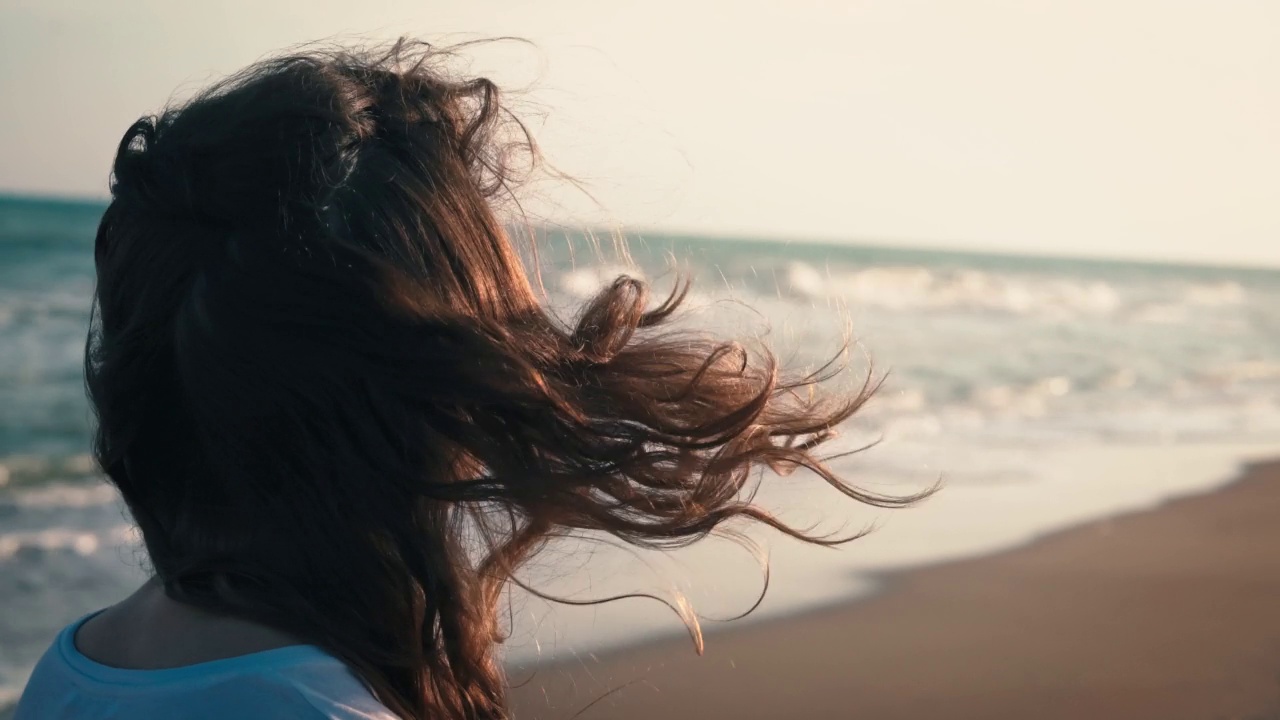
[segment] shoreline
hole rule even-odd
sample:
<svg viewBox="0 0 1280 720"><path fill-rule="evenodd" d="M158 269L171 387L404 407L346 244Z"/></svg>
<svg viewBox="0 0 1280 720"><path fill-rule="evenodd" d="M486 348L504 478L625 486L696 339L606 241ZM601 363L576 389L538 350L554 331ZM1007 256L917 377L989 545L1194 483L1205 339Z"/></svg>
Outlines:
<svg viewBox="0 0 1280 720"><path fill-rule="evenodd" d="M577 586L595 597L661 588L674 577L693 590L701 585L719 588L717 594L692 600L708 638L765 623L784 622L874 599L902 575L1015 552L1089 524L1162 508L1177 500L1213 494L1239 481L1251 466L1280 457L1280 443L1203 443L1174 446L1090 446L1038 456L1043 471L1033 482L973 484L962 479L914 508L883 512L852 506L847 524L875 528L873 532L833 555L833 550L785 541L774 543L767 532L756 538L768 547L772 580L769 592L754 612L742 618L743 599L754 600L754 576L724 570L725 551L732 562L742 548L725 544L681 549L680 562L667 564L646 583L634 581L606 588ZM584 607L556 606L526 596L518 602L521 618L505 648L505 663L514 677L523 677L535 669L575 663L578 656L614 655L659 644L682 642L694 649L688 632L670 608L653 602L624 601ZM628 575L609 562L579 567L568 577L603 578ZM794 496L776 499L775 505L815 503ZM639 567L636 563L622 557L623 568ZM664 563L671 556L658 552L657 562Z"/></svg>
<svg viewBox="0 0 1280 720"><path fill-rule="evenodd" d="M512 674L514 709L518 718L589 718L820 717L1059 717L1280 718L1280 615L1270 609L1280 597L1280 550L1280 503L1280 461L1251 462L1228 484L1044 534L1023 545L989 554L875 574L876 590L868 596L708 631L706 655L697 657L687 636L664 636L534 665Z"/></svg>

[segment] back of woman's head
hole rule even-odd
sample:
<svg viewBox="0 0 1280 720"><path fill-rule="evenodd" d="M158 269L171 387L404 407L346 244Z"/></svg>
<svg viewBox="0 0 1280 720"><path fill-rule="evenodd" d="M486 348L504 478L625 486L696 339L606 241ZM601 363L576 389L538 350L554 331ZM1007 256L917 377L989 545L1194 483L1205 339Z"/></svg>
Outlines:
<svg viewBox="0 0 1280 720"><path fill-rule="evenodd" d="M266 61L127 131L114 164L113 197L97 235L98 311L86 357L87 386L99 417L96 456L138 522L156 572L175 599L268 623L330 650L351 665L385 704L404 717L503 717L504 683L496 656L498 594L513 570L552 534L578 530L604 531L636 545L674 546L698 539L729 518L746 516L788 530L750 503L746 487L752 468L809 466L856 500L894 503L844 486L811 453L865 398L865 393L824 395L814 375L787 380L769 355L667 327L681 293L650 307L644 284L624 277L602 291L567 328L544 312L492 203L509 192L510 168L537 155L488 80L451 81L428 46L403 42L379 52L315 51Z"/></svg>

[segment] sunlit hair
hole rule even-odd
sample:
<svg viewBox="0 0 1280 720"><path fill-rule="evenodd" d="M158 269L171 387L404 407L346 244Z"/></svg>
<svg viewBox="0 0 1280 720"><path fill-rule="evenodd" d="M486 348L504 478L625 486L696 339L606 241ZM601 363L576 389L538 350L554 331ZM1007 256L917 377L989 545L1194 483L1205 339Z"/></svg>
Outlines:
<svg viewBox="0 0 1280 720"><path fill-rule="evenodd" d="M878 506L905 502L846 486L813 453L867 399L867 385L847 393L825 389L834 364L817 374L786 375L770 354L670 325L687 285L654 304L644 283L623 276L600 292L567 327L543 308L494 204L538 155L524 128L500 105L498 89L487 79L453 79L430 45L403 41L381 50L312 50L260 62L190 100L131 125L120 143L113 170L112 195L96 237L97 299L86 356L87 387L97 415L96 458L129 505L166 592L176 600L261 622L323 647L349 664L383 703L404 718L505 718L505 683L497 654L500 593L516 569L554 535L597 530L638 546L675 547L700 539L731 517L749 518L803 538L751 502L754 469L808 467L848 497Z"/></svg>

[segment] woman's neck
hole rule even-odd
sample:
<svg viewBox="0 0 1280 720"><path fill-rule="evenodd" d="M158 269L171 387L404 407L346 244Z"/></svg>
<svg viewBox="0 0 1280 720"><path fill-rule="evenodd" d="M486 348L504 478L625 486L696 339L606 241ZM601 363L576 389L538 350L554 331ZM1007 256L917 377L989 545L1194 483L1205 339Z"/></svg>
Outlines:
<svg viewBox="0 0 1280 720"><path fill-rule="evenodd" d="M167 669L250 654L305 643L286 633L246 620L213 613L172 600L157 577L144 584L128 598L92 618L80 627L74 639L77 649L88 658L103 665L126 669Z"/></svg>

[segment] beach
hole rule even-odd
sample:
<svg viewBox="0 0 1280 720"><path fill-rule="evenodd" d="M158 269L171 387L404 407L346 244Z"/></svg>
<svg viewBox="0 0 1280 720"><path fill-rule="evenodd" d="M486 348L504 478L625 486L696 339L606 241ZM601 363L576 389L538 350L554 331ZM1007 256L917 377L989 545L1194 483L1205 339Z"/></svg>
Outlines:
<svg viewBox="0 0 1280 720"><path fill-rule="evenodd" d="M883 590L868 598L794 616L719 630L707 636L705 656L696 656L688 639L671 639L582 657L512 678L516 718L587 718L739 718L1130 718L1263 720L1280 714L1280 462L1253 463L1238 481L1214 492L1175 499L1157 507L1087 523L998 554L907 571L887 576Z"/></svg>
<svg viewBox="0 0 1280 720"><path fill-rule="evenodd" d="M663 692L649 698L639 686L621 691L584 716L611 717L686 706L703 716L792 716L771 703L805 701L816 714L841 716L856 696L872 718L892 711L870 703L947 701L948 708L1002 680L1040 700L1058 691L1017 674L1063 671L1005 643L1010 632L1031 640L1063 596L1082 609L1095 600L1075 596L1104 570L1055 560L1036 576L1001 565L1050 537L1190 497L1211 498L1247 464L1280 455L1280 271L969 253L742 237L704 238L650 233L630 238L627 257L597 256L587 234L567 231L542 237L539 259L549 305L571 319L597 290L623 272L654 281L656 295L669 288L671 258L698 280L681 321L732 338L764 337L790 369L819 368L844 341L847 319L859 344L836 387L857 388L872 363L889 380L828 449L831 455L875 442L875 449L835 461L833 469L860 487L893 494L917 491L943 478L945 491L910 510L874 512L845 499L806 473L766 478L757 499L791 523L837 534L875 526L877 531L836 552L757 533L771 560L771 589L758 610L743 622L719 623L750 608L762 580L755 556L713 539L666 557L567 541L538 556L525 577L540 589L585 600L627 592L684 593L705 621L707 656L696 658L676 616L657 602L636 600L546 613L532 600L514 602L506 657L519 683L530 667L601 655L570 698L552 670L541 673L558 711L530 704L529 688L520 692L521 717L565 718L609 688L655 666L647 678ZM62 626L128 595L146 576L147 558L118 494L103 481L87 451L92 425L83 385L84 340L94 284L93 243L103 203L0 197L0 435L0 715L17 700L36 661ZM1177 592L1189 598L1245 598L1220 568L1212 581ZM1024 620L984 627L981 613L1017 601ZM1128 595L1148 599L1142 586L1095 599L1098 607L1121 613ZM1164 562L1196 558L1173 541L1149 549ZM766 644L782 653L775 667L748 652ZM1044 640L1034 647L1060 653L1076 646ZM832 686L847 703L824 708ZM1232 564L1252 556L1221 548ZM697 703L672 700L695 691Z"/></svg>

